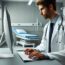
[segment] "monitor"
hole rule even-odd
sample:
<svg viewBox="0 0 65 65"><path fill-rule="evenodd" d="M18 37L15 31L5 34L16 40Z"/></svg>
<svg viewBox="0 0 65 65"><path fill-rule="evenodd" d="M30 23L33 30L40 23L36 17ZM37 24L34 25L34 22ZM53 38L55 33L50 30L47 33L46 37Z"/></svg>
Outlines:
<svg viewBox="0 0 65 65"><path fill-rule="evenodd" d="M4 28L4 33L2 34L1 42L3 42L3 43L0 43L0 45L4 44L4 42L6 42L7 43L7 45L10 50L11 54L13 55L13 46L14 46L13 32L12 32L12 28L11 28L11 19L10 19L10 16L8 11L7 8L4 8L4 16L3 16L3 28ZM3 41L5 41L3 42ZM4 39L4 40L3 40Z"/></svg>
<svg viewBox="0 0 65 65"><path fill-rule="evenodd" d="M14 43L12 30L11 25L11 21L10 16L7 10L7 8L5 8L4 11L4 18L3 22L4 30L5 38L6 42L12 53L13 53L13 45Z"/></svg>

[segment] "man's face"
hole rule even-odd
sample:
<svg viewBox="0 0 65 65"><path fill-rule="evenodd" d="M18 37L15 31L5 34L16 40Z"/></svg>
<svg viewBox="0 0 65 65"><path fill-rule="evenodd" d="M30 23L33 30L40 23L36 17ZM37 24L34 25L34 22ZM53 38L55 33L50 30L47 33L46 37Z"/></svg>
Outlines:
<svg viewBox="0 0 65 65"><path fill-rule="evenodd" d="M41 15L46 19L48 19L50 17L50 13L49 9L42 4L38 4L40 5L37 5L39 9ZM43 0L36 0L36 3L38 3Z"/></svg>

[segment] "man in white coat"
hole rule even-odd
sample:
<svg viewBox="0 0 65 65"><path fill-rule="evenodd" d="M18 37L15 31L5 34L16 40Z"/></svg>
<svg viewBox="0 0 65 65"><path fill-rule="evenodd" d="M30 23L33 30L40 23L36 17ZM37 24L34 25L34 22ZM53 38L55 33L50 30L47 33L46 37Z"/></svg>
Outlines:
<svg viewBox="0 0 65 65"><path fill-rule="evenodd" d="M57 13L56 8L56 0L36 0L36 3L39 9L41 14L45 19L49 19L49 23L48 21L44 28L43 33L42 39L40 45L39 45L34 49L27 49L25 50L25 54L28 54L30 58L31 58L35 57L33 58L38 60L40 59L44 60L45 59L55 59L59 61L64 65L65 65L65 29L63 24L63 20L62 16ZM43 53L41 52L39 51L43 51ZM54 24L51 24L52 23Z"/></svg>

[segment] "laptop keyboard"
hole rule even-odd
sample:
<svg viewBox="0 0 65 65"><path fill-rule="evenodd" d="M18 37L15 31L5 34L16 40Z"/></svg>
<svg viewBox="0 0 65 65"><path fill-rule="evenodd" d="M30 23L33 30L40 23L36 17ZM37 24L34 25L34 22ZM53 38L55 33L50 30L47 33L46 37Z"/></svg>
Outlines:
<svg viewBox="0 0 65 65"><path fill-rule="evenodd" d="M24 53L26 52L18 52L19 57L24 61L34 61L28 57L29 56Z"/></svg>

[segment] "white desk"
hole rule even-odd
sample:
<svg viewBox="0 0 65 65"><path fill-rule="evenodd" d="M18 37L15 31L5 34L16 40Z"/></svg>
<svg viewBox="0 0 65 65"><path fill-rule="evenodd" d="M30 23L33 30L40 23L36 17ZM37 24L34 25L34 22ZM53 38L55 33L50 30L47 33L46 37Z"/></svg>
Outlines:
<svg viewBox="0 0 65 65"><path fill-rule="evenodd" d="M5 59L0 59L0 65L62 65L60 63L55 60L51 61L48 60L40 61L28 62L24 63L20 58L20 56L19 58L16 54L14 57L15 58Z"/></svg>
<svg viewBox="0 0 65 65"><path fill-rule="evenodd" d="M4 59L0 58L0 65L63 65L58 62L59 61L53 60L44 60L31 62L23 62L21 58L15 53L14 57L12 58ZM4 48L3 50L5 51ZM1 50L2 50L2 49L1 48Z"/></svg>

